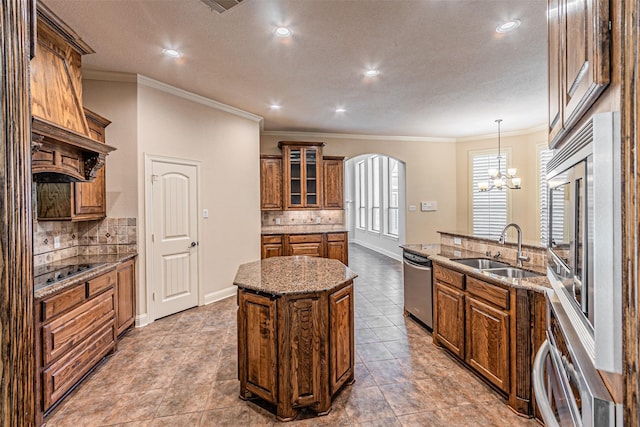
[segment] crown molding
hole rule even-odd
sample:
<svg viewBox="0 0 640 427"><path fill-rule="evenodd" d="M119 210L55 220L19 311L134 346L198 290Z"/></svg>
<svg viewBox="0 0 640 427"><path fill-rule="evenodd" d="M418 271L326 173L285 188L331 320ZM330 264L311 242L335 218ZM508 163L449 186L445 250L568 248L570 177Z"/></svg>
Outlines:
<svg viewBox="0 0 640 427"><path fill-rule="evenodd" d="M89 70L82 70L82 78L85 80L110 81L115 82L126 82L133 83L137 82L137 76L136 74L116 72L105 71Z"/></svg>
<svg viewBox="0 0 640 427"><path fill-rule="evenodd" d="M547 131L548 127L545 123L541 125L528 129L506 132L501 132L501 137L512 137L517 136L528 135L533 134L538 132ZM495 133L466 137L457 138L455 142L465 142L482 140L487 139L497 138L498 134L496 131Z"/></svg>
<svg viewBox="0 0 640 427"><path fill-rule="evenodd" d="M407 136L389 136L379 135L357 134L328 133L312 132L264 131L260 135L282 137L305 138L338 139L371 140L396 141L423 142L456 142L456 138L421 137Z"/></svg>
<svg viewBox="0 0 640 427"><path fill-rule="evenodd" d="M256 122L260 123L263 121L263 117L254 114L205 97L167 84L142 75L137 75L137 80L138 84L156 89L182 98L194 102L216 109Z"/></svg>

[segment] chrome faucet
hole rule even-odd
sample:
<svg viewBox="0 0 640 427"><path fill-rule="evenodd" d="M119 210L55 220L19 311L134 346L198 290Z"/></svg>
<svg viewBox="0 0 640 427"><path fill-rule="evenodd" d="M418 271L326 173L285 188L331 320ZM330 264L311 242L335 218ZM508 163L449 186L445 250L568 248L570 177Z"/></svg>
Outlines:
<svg viewBox="0 0 640 427"><path fill-rule="evenodd" d="M506 241L506 232L509 227L514 227L517 232L517 246L516 267L522 267L522 262L525 261L527 262L531 260L529 256L524 256L522 250L522 232L520 226L515 223L508 223L504 228L501 233L499 240L499 243L504 245Z"/></svg>

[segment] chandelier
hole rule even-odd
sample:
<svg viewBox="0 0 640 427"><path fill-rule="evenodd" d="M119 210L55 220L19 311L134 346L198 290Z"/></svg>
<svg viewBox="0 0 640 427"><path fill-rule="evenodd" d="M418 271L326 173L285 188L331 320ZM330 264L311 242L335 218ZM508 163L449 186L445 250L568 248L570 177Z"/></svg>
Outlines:
<svg viewBox="0 0 640 427"><path fill-rule="evenodd" d="M489 191L494 189L501 190L505 187L511 189L521 189L521 178L516 176L517 172L517 168L508 168L504 175L501 171L501 163L502 159L501 154L500 126L502 119L498 119L494 121L498 123L498 154L497 158L498 162L498 169L489 168L488 172L490 179L485 182L479 182L478 187L480 191Z"/></svg>

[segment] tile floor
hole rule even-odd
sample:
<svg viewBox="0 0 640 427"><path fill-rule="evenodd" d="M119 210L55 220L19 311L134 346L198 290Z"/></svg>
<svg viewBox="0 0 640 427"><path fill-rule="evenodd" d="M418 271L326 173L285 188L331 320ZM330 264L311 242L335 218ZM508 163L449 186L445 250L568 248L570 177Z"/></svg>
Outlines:
<svg viewBox="0 0 640 427"><path fill-rule="evenodd" d="M274 415L257 404L238 399L239 386L236 370L236 310L235 297L161 319L146 327L132 330L119 343L118 352L109 358L47 418L46 427L79 426L264 426L268 425L405 426L537 426L535 421L522 418L512 413L496 393L432 344L431 335L413 321L403 316L402 266L399 262L356 245L350 245L350 266L359 276L355 282L356 383L341 390L335 399L331 413L323 418L304 411L296 420L286 424L277 422Z"/></svg>

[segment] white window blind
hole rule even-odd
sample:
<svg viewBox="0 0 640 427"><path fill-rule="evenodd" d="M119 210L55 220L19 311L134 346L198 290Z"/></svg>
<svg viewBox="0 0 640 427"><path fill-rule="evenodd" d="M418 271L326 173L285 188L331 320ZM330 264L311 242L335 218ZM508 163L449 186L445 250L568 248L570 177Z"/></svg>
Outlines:
<svg viewBox="0 0 640 427"><path fill-rule="evenodd" d="M539 152L539 177L540 219L540 236L542 244L547 244L548 238L548 216L549 208L548 193L549 195L548 184L546 178L546 168L547 164L551 159L553 155L553 151L549 149L543 148Z"/></svg>
<svg viewBox="0 0 640 427"><path fill-rule="evenodd" d="M488 182L490 178L488 171L491 168L498 170L498 158L497 153L480 153L471 155L472 195L472 210L473 232L475 236L497 239L507 222L507 189L500 190L496 189L489 191L481 192L478 187L478 182ZM501 156L500 165L500 171L504 174L506 173L507 155L503 152Z"/></svg>

